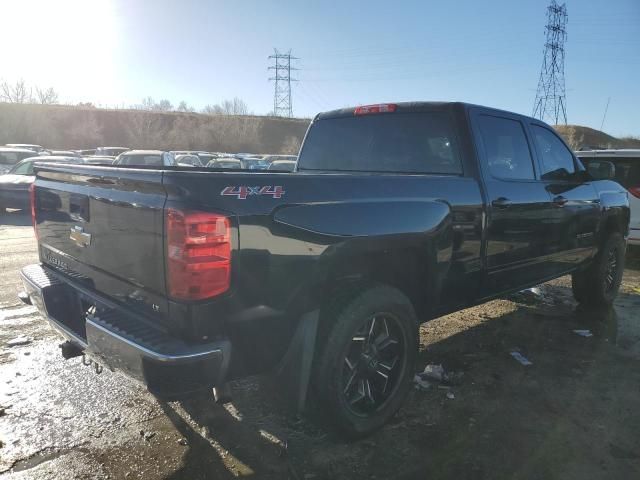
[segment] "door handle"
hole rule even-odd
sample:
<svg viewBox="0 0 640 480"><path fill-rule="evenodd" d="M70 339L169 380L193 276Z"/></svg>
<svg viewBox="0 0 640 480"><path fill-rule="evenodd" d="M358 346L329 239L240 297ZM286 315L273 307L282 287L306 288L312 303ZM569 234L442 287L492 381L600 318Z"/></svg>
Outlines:
<svg viewBox="0 0 640 480"><path fill-rule="evenodd" d="M512 203L511 202L510 200L504 197L500 197L492 201L492 206L497 208L501 208L502 209L510 207Z"/></svg>
<svg viewBox="0 0 640 480"><path fill-rule="evenodd" d="M561 207L565 205L568 201L569 200L565 197L561 195L557 195L559 196L554 197L552 201L553 205L559 207Z"/></svg>

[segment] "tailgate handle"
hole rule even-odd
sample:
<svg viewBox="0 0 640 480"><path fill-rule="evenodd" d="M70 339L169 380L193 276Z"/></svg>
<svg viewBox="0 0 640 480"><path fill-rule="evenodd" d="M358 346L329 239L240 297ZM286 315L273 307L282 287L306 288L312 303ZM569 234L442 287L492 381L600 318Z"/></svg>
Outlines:
<svg viewBox="0 0 640 480"><path fill-rule="evenodd" d="M71 194L69 202L70 202L69 209L71 219L75 221L80 221L87 222L90 220L89 209L89 198L85 195Z"/></svg>

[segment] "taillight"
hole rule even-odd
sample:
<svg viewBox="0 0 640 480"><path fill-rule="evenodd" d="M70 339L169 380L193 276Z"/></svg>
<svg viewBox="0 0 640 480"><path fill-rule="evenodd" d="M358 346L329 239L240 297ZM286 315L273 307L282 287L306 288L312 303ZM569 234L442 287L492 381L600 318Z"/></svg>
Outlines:
<svg viewBox="0 0 640 480"><path fill-rule="evenodd" d="M383 113L388 113L395 112L397 108L397 104L376 104L374 105L369 105L356 107L354 111L354 115L361 115Z"/></svg>
<svg viewBox="0 0 640 480"><path fill-rule="evenodd" d="M30 200L31 218L36 238L38 238L37 226L36 221L36 202L35 187L35 183L31 183L29 190Z"/></svg>
<svg viewBox="0 0 640 480"><path fill-rule="evenodd" d="M631 194L637 198L640 198L640 186L634 186L636 187L632 187L628 188L628 190Z"/></svg>
<svg viewBox="0 0 640 480"><path fill-rule="evenodd" d="M167 280L169 295L177 300L200 300L218 295L228 290L230 283L231 255L231 227L229 219L223 215L214 213L168 209L166 213L167 255Z"/></svg>

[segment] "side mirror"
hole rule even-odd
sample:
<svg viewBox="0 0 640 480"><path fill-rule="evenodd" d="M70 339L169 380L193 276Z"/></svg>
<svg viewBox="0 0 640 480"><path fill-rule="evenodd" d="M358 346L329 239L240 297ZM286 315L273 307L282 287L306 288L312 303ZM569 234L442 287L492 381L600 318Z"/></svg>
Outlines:
<svg viewBox="0 0 640 480"><path fill-rule="evenodd" d="M594 179L599 180L611 179L615 178L615 166L612 162L600 160L595 160L588 163L587 170Z"/></svg>

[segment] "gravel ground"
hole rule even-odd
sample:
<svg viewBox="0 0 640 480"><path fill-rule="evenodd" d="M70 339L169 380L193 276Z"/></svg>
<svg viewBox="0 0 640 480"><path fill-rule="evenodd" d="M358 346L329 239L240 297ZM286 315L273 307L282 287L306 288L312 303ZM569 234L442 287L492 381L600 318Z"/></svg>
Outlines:
<svg viewBox="0 0 640 480"><path fill-rule="evenodd" d="M426 364L441 364L450 377L448 382L431 381L428 388L412 391L403 409L387 426L367 439L346 444L332 431L323 429L316 413L300 418L286 414L269 378L251 378L233 384L234 402L222 408L208 399L161 404L142 387L123 376L106 371L98 376L78 359L64 361L58 351L59 338L33 310L17 301L20 267L38 260L29 218L16 212L0 215L0 477L18 479L123 478L223 479L236 477L310 479L400 478L513 479L640 479L640 312L640 260L631 257L619 298L611 311L598 312L579 309L571 296L569 279L563 278L526 292L440 318L421 327L420 371ZM509 354L516 351L533 363L523 366ZM594 336L582 337L573 330L589 330Z"/></svg>

